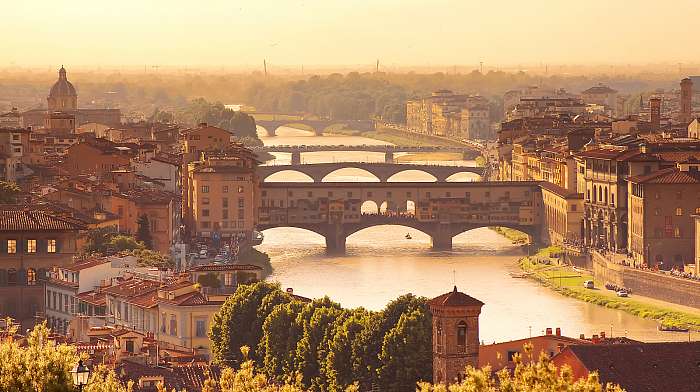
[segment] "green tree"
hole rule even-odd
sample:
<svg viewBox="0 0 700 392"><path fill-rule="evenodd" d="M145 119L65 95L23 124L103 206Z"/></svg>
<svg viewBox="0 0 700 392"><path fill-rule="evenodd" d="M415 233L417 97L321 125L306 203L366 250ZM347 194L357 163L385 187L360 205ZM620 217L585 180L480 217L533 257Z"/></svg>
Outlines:
<svg viewBox="0 0 700 392"><path fill-rule="evenodd" d="M328 346L328 352L323 364L323 373L325 376L328 389L332 391L345 389L351 387L357 380L358 369L355 359L359 354L353 351L353 342L368 324L369 317L369 313L363 309L357 309L343 322L342 326L338 328Z"/></svg>
<svg viewBox="0 0 700 392"><path fill-rule="evenodd" d="M133 255L137 257L137 262L139 266L146 267L154 267L165 270L168 269L173 269L175 265L172 259L168 256L164 255L160 252L148 249L133 249Z"/></svg>
<svg viewBox="0 0 700 392"><path fill-rule="evenodd" d="M514 356L515 368L512 372L505 368L494 375L489 367L478 369L467 367L464 379L460 383L447 386L443 384L435 385L428 383L419 383L418 392L508 392L521 391L554 392L625 392L620 386L609 384L605 385L601 384L597 373L591 373L586 379L574 380L573 373L569 367L557 368L546 354L542 353L538 361L523 362L519 354ZM532 355L532 346L525 346L526 355Z"/></svg>
<svg viewBox="0 0 700 392"><path fill-rule="evenodd" d="M262 333L262 326L266 318L274 307L270 300L266 301L264 297L273 292L273 301L289 301L279 295L280 289L278 283L258 282L250 285L240 285L232 296L228 297L220 309L214 316L210 334L210 339L212 343L212 352L215 362L222 365L240 363L242 359L239 349L244 346L253 347L258 347Z"/></svg>
<svg viewBox="0 0 700 392"><path fill-rule="evenodd" d="M264 321L263 332L258 351L262 354L263 370L267 376L279 383L286 382L294 383L296 379L295 368L296 348L303 335L303 326L300 322L299 315L307 304L297 301L293 301L276 306Z"/></svg>
<svg viewBox="0 0 700 392"><path fill-rule="evenodd" d="M120 252L129 251L141 250L145 248L144 244L136 240L133 236L125 235L118 234L111 237L109 241L106 246L108 250L107 253L116 253Z"/></svg>
<svg viewBox="0 0 700 392"><path fill-rule="evenodd" d="M130 381L125 385L118 379L114 371L102 365L101 365L92 370L90 381L83 389L84 392L133 392L134 381Z"/></svg>
<svg viewBox="0 0 700 392"><path fill-rule="evenodd" d="M221 283L216 274L212 272L202 275L200 275L197 280L198 283L205 287L215 288L219 288L221 287Z"/></svg>
<svg viewBox="0 0 700 392"><path fill-rule="evenodd" d="M148 215L144 214L138 217L137 224L138 226L136 234L136 239L144 244L147 249L153 249L153 241L151 233L151 229L149 220Z"/></svg>
<svg viewBox="0 0 700 392"><path fill-rule="evenodd" d="M403 313L400 317L398 322L386 335L383 342L380 355L381 366L378 371L381 390L392 391L414 390L417 382L430 379L432 375L432 318L427 309L418 307L409 313Z"/></svg>
<svg viewBox="0 0 700 392"><path fill-rule="evenodd" d="M0 180L0 204L12 204L17 202L17 199L21 192L20 187L16 183Z"/></svg>
<svg viewBox="0 0 700 392"><path fill-rule="evenodd" d="M89 230L85 236L86 242L82 251L89 254L94 253L106 254L109 249L109 243L116 234L116 229L113 227L102 227Z"/></svg>

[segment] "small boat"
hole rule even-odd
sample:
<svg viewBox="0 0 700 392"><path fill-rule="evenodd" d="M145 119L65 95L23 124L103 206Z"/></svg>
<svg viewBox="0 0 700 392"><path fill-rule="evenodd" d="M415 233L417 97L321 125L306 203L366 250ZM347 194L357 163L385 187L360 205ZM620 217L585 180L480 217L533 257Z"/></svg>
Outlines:
<svg viewBox="0 0 700 392"><path fill-rule="evenodd" d="M526 272L520 273L510 272L509 275L513 278L526 278L532 274Z"/></svg>
<svg viewBox="0 0 700 392"><path fill-rule="evenodd" d="M405 236L406 239L412 239L412 235L411 237L410 233L407 233Z"/></svg>

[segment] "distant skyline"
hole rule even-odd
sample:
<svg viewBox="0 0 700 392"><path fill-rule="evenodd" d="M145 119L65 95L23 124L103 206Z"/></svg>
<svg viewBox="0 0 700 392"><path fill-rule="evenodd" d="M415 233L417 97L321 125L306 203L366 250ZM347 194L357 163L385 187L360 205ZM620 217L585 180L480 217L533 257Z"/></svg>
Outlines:
<svg viewBox="0 0 700 392"><path fill-rule="evenodd" d="M700 55L695 49L695 17L700 10L700 2L692 0L653 1L649 0L626 1L590 0L576 3L545 0L496 0L488 2L465 0L362 0L346 1L324 0L206 0L198 2L179 0L123 0L116 2L78 0L60 3L44 0L15 2L3 9L3 22L0 26L0 66L44 66L64 63L79 66L139 66L146 65L209 67L258 67L265 58L270 65L289 66L303 65L324 67L374 63L378 58L383 65L398 66L473 65L483 61L486 67L511 67L521 64L583 64L699 63Z"/></svg>

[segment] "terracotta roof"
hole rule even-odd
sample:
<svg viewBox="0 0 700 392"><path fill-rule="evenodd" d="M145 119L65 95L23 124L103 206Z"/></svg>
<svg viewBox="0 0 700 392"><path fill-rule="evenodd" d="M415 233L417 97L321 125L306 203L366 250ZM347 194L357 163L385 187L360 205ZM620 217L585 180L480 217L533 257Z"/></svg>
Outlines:
<svg viewBox="0 0 700 392"><path fill-rule="evenodd" d="M35 210L30 206L25 207L16 205L0 205L0 231L76 231L86 229L85 225L81 224L74 220L55 216L46 211Z"/></svg>
<svg viewBox="0 0 700 392"><path fill-rule="evenodd" d="M638 149L626 150L610 149L602 148L598 148L594 149L577 153L576 156L584 158L593 158L613 160L626 160L631 159L642 153Z"/></svg>
<svg viewBox="0 0 700 392"><path fill-rule="evenodd" d="M484 303L464 293L457 291L457 287L455 285L453 291L444 294L434 298L429 301L429 306L453 306L457 307L462 306L476 306L480 307L484 305Z"/></svg>
<svg viewBox="0 0 700 392"><path fill-rule="evenodd" d="M700 172L682 171L676 168L666 168L646 175L642 175L631 177L627 181L635 183L660 184L696 184L700 183Z"/></svg>
<svg viewBox="0 0 700 392"><path fill-rule="evenodd" d="M181 163L181 157L173 154L161 153L150 159L157 161L167 163L173 165L180 165Z"/></svg>
<svg viewBox="0 0 700 392"><path fill-rule="evenodd" d="M616 345L576 345L568 346L563 352L569 351L590 371L599 371L600 381L604 384L608 382L616 383L629 392L671 391L676 392L697 392L700 378L700 342L666 342L658 343L624 344Z"/></svg>
<svg viewBox="0 0 700 392"><path fill-rule="evenodd" d="M169 367L161 366L151 366L130 361L124 360L115 366L115 373L121 378L122 382L126 382L130 380L134 381L134 392L156 392L157 386L139 387L138 378L147 377L162 377L166 386L178 390L198 391L203 389L205 380L210 377L218 381L221 373L219 368L211 365L195 364L188 364L180 366L173 366Z"/></svg>
<svg viewBox="0 0 700 392"><path fill-rule="evenodd" d="M201 271L231 271L246 270L253 271L262 270L262 268L258 266L247 264L205 264L196 266L190 269L190 271L200 272Z"/></svg>
<svg viewBox="0 0 700 392"><path fill-rule="evenodd" d="M562 187L553 183L544 181L540 184L541 188L549 191L565 198L570 199L579 199L583 198L583 193L578 193L574 190L570 190Z"/></svg>
<svg viewBox="0 0 700 392"><path fill-rule="evenodd" d="M148 280L133 278L131 278L117 285L105 288L104 293L124 298L127 297L133 297L137 295L142 295L151 291L155 291L161 285L160 282L153 280Z"/></svg>
<svg viewBox="0 0 700 392"><path fill-rule="evenodd" d="M97 306L106 306L106 298L104 292L97 292L92 290L90 291L84 292L77 295L76 298L81 301Z"/></svg>
<svg viewBox="0 0 700 392"><path fill-rule="evenodd" d="M47 281L48 285L61 286L72 289L76 289L79 287L78 283L66 281L61 279L52 278L48 278Z"/></svg>
<svg viewBox="0 0 700 392"><path fill-rule="evenodd" d="M89 268L110 262L106 259L102 258L91 258L93 259L82 260L78 262L62 267L61 268L69 271L76 272Z"/></svg>

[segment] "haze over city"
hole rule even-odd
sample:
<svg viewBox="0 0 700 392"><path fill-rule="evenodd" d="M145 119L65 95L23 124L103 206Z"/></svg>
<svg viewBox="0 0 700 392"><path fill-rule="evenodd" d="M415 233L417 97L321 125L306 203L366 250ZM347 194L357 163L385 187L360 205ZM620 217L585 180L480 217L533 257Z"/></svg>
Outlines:
<svg viewBox="0 0 700 392"><path fill-rule="evenodd" d="M3 16L0 65L38 66L68 64L75 66L134 66L156 64L165 66L216 67L258 67L263 59L280 66L343 66L374 63L377 58L387 66L474 65L484 62L487 67L506 67L548 64L600 64L699 63L700 55L686 49L696 44L694 34L688 32L700 10L700 3L692 0L655 1L651 0L629 1L589 0L572 5L566 2L544 0L524 1L514 0L481 1L445 0L328 1L322 0L288 1L251 0L163 1L126 0L117 2L80 0L67 3L40 0L14 2L3 10Z"/></svg>
<svg viewBox="0 0 700 392"><path fill-rule="evenodd" d="M0 392L251 392L574 392L698 392L700 365L700 55L696 48L698 1L412 0L173 0L63 1L33 0L3 5L0 16Z"/></svg>

